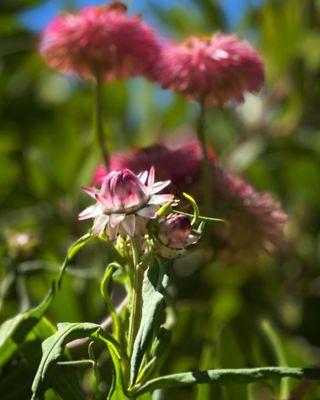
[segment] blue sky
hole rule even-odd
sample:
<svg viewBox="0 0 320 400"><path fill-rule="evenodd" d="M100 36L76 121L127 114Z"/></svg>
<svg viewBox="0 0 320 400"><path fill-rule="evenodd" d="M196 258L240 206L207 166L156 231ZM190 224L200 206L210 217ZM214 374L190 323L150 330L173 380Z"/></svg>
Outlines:
<svg viewBox="0 0 320 400"><path fill-rule="evenodd" d="M102 0L48 0L39 6L29 9L22 14L20 19L25 25L35 30L42 30L53 17L66 7L66 4L75 4L81 8L82 7L88 5L100 5L106 2ZM227 14L231 24L236 24L239 20L246 9L248 5L253 5L262 1L260 0L220 0ZM139 12L143 13L146 20L152 23L152 16L148 7L149 0L126 0L130 7L130 12L134 13ZM184 2L180 0L161 0L161 6L162 6L167 8ZM188 1L183 0L187 5Z"/></svg>

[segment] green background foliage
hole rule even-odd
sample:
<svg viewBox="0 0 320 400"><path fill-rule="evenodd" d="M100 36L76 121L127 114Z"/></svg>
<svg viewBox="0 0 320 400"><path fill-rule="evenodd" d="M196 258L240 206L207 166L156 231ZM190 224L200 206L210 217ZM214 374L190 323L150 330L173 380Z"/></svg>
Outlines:
<svg viewBox="0 0 320 400"><path fill-rule="evenodd" d="M196 251L177 261L173 267L173 286L171 294L175 301L176 321L170 351L164 352L161 373L173 373L195 369L250 367L271 365L312 366L320 363L320 235L320 2L316 0L270 0L249 8L236 26L231 24L218 1L208 0L191 1L187 4L183 1L165 9L152 1L148 6L154 21L167 34L180 39L195 32L205 34L216 30L235 31L250 40L260 51L266 63L266 85L259 97L249 96L244 106L223 110L209 110L207 135L221 165L244 176L258 189L274 192L290 216L286 228L287 246L273 258L263 254L255 263L225 264L219 261L201 266ZM0 227L0 293L1 321L40 302L46 294L71 242L84 234L89 225L77 221L76 215L88 203L79 188L81 184L88 184L100 157L92 135L93 97L91 84L68 78L47 69L37 53L37 35L20 23L19 14L28 7L40 4L41 0L18 0L0 2ZM104 90L106 128L114 150L148 145L165 138L172 138L195 127L196 106L139 78L128 81L111 83ZM55 298L48 314L52 322L101 321L106 315L105 305L99 294L99 283L108 260L102 244L91 244L78 255L67 273L60 295ZM0 369L0 391L2 400L31 398L30 386L41 357L40 340L50 325L37 328L12 362ZM275 399L284 388L276 384L260 384L220 387L204 385L196 389L184 388L156 394L154 398L176 400ZM305 390L305 399L319 399L320 391L315 385L288 380L289 391ZM13 240L17 232L31 232L34 243L27 249L19 250ZM84 393L90 387L93 377L85 372L82 377ZM109 361L105 360L102 373L110 368ZM120 302L121 294L116 291L114 302ZM49 392L48 399L57 397Z"/></svg>

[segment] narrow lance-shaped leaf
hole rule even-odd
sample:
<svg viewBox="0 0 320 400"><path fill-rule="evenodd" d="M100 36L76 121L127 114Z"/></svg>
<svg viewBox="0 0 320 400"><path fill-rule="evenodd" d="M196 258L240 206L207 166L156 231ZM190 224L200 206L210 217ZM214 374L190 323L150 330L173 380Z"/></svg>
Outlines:
<svg viewBox="0 0 320 400"><path fill-rule="evenodd" d="M107 400L124 400L128 399L125 389L122 364L120 363L129 363L126 357L121 351L119 345L114 339L101 330L99 330L94 336L98 339L102 341L107 345L113 364L114 369L113 384L108 395Z"/></svg>
<svg viewBox="0 0 320 400"><path fill-rule="evenodd" d="M166 272L167 268L167 264L161 263L154 261L150 266L145 276L143 284L142 295L143 301L141 323L134 343L131 361L131 384L134 384L138 375L142 359L147 350L151 345L152 340L161 323L161 315L164 305L164 292L168 284L169 279Z"/></svg>
<svg viewBox="0 0 320 400"><path fill-rule="evenodd" d="M105 271L104 276L101 282L100 290L101 294L105 300L113 322L114 336L118 341L120 334L120 321L119 317L111 300L111 293L112 279L114 272L121 266L117 263L112 261L107 267Z"/></svg>
<svg viewBox="0 0 320 400"><path fill-rule="evenodd" d="M33 399L36 399L39 394L43 393L47 386L47 383L50 378L51 373L52 373L57 362L63 354L66 344L73 340L84 337L88 337L100 329L100 325L89 323L63 323L58 325L58 332L46 339L42 344L43 355L37 372L32 385Z"/></svg>
<svg viewBox="0 0 320 400"><path fill-rule="evenodd" d="M218 369L203 371L194 371L163 376L150 380L136 390L132 390L132 394L139 396L144 393L151 392L160 388L181 387L207 383L227 385L240 384L248 384L253 382L262 381L273 379L280 379L286 377L290 377L296 379L307 379L320 381L320 368L300 368L278 367L263 367L259 368Z"/></svg>
<svg viewBox="0 0 320 400"><path fill-rule="evenodd" d="M269 320L262 320L260 326L262 331L265 335L276 356L278 363L278 365L284 367L288 366L286 358L285 353L282 347L280 338ZM290 382L288 378L286 378L281 380L279 397L285 399L289 397L290 389Z"/></svg>
<svg viewBox="0 0 320 400"><path fill-rule="evenodd" d="M26 337L40 320L51 304L55 294L55 287L53 283L51 290L42 302L36 307L18 315L4 322L0 328L0 365L4 365L8 361L23 342Z"/></svg>

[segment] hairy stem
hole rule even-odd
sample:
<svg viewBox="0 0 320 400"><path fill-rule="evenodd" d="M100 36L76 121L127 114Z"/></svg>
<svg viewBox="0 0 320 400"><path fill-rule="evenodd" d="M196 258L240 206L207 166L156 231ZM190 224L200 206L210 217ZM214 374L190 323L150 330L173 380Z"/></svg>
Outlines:
<svg viewBox="0 0 320 400"><path fill-rule="evenodd" d="M140 257L139 245L136 239L132 237L131 242L133 257L134 275L132 297L132 305L129 324L128 343L128 356L131 357L132 352L135 338L139 327L141 317L142 307L142 294L143 274L143 270L140 264L139 255Z"/></svg>
<svg viewBox="0 0 320 400"><path fill-rule="evenodd" d="M208 154L206 139L205 130L205 108L204 103L202 100L200 103L200 110L198 118L197 127L197 132L198 140L200 141L202 150L202 188L204 199L204 209L206 213L210 214L212 207L212 191L211 172L211 168L209 159Z"/></svg>
<svg viewBox="0 0 320 400"><path fill-rule="evenodd" d="M101 74L97 73L96 76L96 87L95 110L95 130L96 138L97 142L102 154L104 164L107 170L109 166L109 152L105 142L105 134L103 124L103 109L102 92L103 84Z"/></svg>

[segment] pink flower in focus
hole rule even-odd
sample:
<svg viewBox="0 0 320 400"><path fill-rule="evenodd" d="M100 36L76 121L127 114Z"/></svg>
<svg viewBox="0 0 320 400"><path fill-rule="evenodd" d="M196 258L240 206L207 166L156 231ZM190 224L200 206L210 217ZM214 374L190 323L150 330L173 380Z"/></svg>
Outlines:
<svg viewBox="0 0 320 400"><path fill-rule="evenodd" d="M272 252L272 250L279 248L284 242L283 230L287 216L271 194L258 191L243 179L226 171L216 163L213 155L211 155L213 198L213 209L216 215L226 220L229 224L218 224L210 225L206 232L211 233L216 248L226 261L230 262L253 259L262 251ZM203 199L201 183L201 148L197 141L193 140L182 143L179 148L173 148L163 145L157 145L127 153L116 153L111 158L111 166L119 169L127 167L134 171L148 169L152 164L157 165L157 178L161 179L168 178L178 194L184 191L191 194L196 200L201 208L201 203ZM99 183L106 173L100 166L94 175L95 183Z"/></svg>
<svg viewBox="0 0 320 400"><path fill-rule="evenodd" d="M166 258L175 258L185 252L185 248L190 245L198 242L199 238L198 236L191 233L192 228L190 218L184 215L172 214L160 220L159 227L158 238L159 242L158 244L158 248L160 255Z"/></svg>
<svg viewBox="0 0 320 400"><path fill-rule="evenodd" d="M159 48L156 36L152 29L145 24L138 15L129 18L125 15L126 7L122 2L114 1L107 6L99 7L86 7L77 14L67 13L55 18L43 32L39 51L50 67L65 73L73 73L85 79L99 74L106 80L118 79L148 73L151 64L158 53Z"/></svg>
<svg viewBox="0 0 320 400"><path fill-rule="evenodd" d="M257 93L264 83L264 71L262 59L256 51L245 41L240 40L234 35L218 34L211 37L191 37L181 44L168 43L163 46L160 60L154 66L153 77L160 83L162 87L171 89L193 100L202 101L208 106L224 105L230 100L242 103L244 92Z"/></svg>
<svg viewBox="0 0 320 400"><path fill-rule="evenodd" d="M160 206L173 200L173 195L169 194L157 194L170 184L170 181L154 182L154 168L152 167L149 173L145 171L141 173L137 176L128 169L123 169L119 171L112 171L104 177L100 190L94 187L84 187L83 191L96 200L96 204L90 206L79 214L79 219L82 220L90 218L96 218L92 229L93 234L98 235L105 231L111 240L114 240L117 234L133 236L140 233L143 229L148 219L152 219L156 218L156 213Z"/></svg>

